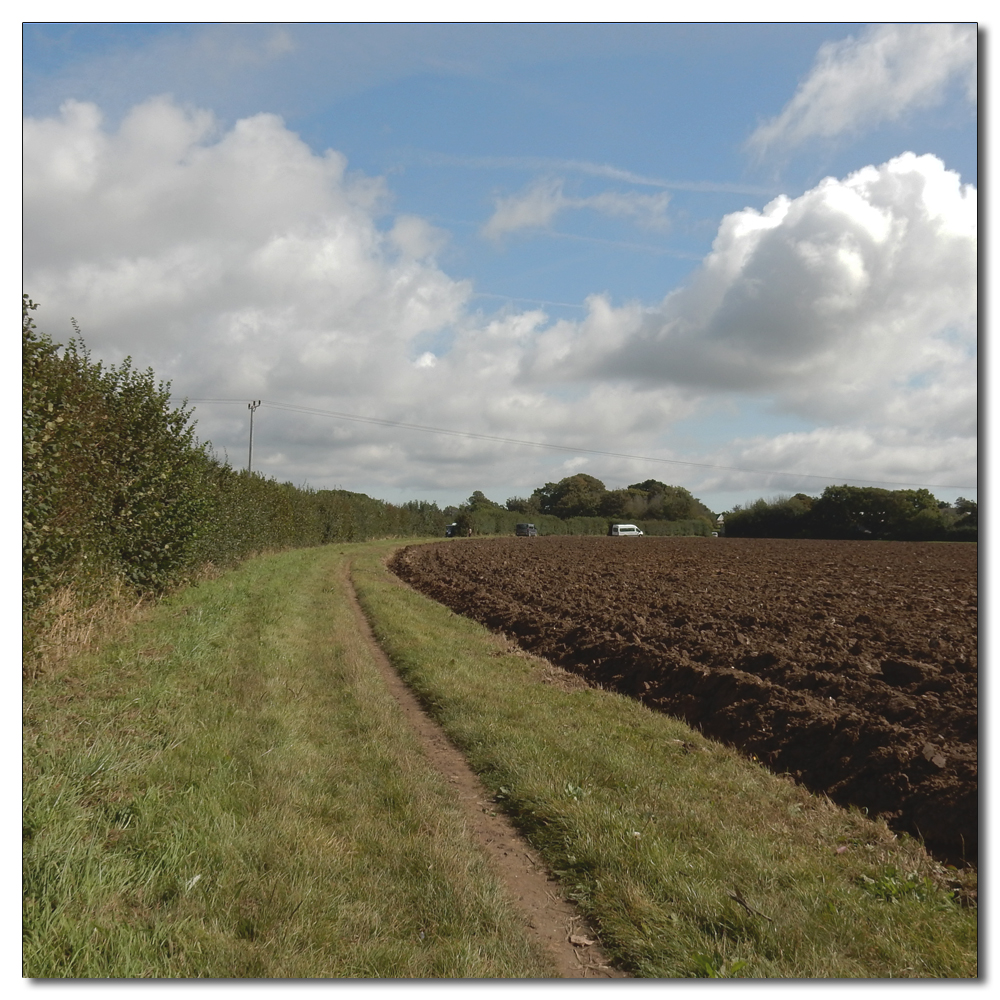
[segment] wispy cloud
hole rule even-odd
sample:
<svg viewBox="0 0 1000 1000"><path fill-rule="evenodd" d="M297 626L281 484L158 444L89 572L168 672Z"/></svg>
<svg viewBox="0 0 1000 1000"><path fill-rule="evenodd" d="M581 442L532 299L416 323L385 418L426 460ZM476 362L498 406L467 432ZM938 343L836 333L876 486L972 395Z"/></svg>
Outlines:
<svg viewBox="0 0 1000 1000"><path fill-rule="evenodd" d="M661 230L668 228L667 209L671 195L664 191L654 195L632 192L619 192L609 191L586 197L569 197L564 192L564 181L559 178L544 178L534 182L520 192L496 200L494 213L483 228L482 235L495 240L516 230L548 227L558 213L572 209L589 209L608 216L630 219L645 228Z"/></svg>
<svg viewBox="0 0 1000 1000"><path fill-rule="evenodd" d="M534 298L527 298L479 291L472 294L469 298L487 298L501 300L510 303L528 303L532 305L564 307L583 310L587 309L586 303L574 303Z"/></svg>
<svg viewBox="0 0 1000 1000"><path fill-rule="evenodd" d="M911 110L933 106L943 100L948 86L957 78L964 86L967 99L976 100L977 37L974 24L891 24L868 27L859 38L850 37L821 45L810 73L781 113L758 127L748 141L748 148L760 156L772 149L788 149L813 138L828 138L871 129L882 123L900 119Z"/></svg>
<svg viewBox="0 0 1000 1000"><path fill-rule="evenodd" d="M551 238L590 243L594 243L622 249L672 257L679 259L699 261L703 259L703 255L668 247L637 243L629 241L613 240L597 237L554 230L545 230L544 235Z"/></svg>
<svg viewBox="0 0 1000 1000"><path fill-rule="evenodd" d="M733 182L675 180L646 176L613 165L594 163L586 161L536 157L462 157L431 151L419 151L415 155L421 162L429 165L452 166L489 170L502 169L520 170L528 172L575 173L621 181L626 183L663 189L701 193L726 193L765 196L773 196L779 192L777 188Z"/></svg>
<svg viewBox="0 0 1000 1000"><path fill-rule="evenodd" d="M557 214L567 206L568 201L563 193L563 182L559 179L544 179L535 182L518 194L496 199L494 213L483 228L482 235L494 240L508 233L527 228L543 228L549 225Z"/></svg>

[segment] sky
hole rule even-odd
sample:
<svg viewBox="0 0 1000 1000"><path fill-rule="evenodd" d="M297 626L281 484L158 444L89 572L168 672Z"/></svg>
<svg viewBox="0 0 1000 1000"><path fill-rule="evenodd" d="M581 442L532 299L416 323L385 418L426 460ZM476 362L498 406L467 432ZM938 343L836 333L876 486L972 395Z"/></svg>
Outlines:
<svg viewBox="0 0 1000 1000"><path fill-rule="evenodd" d="M298 485L356 490L391 501L459 502L478 489L498 502L582 471L615 488L653 478L687 488L714 510L841 483L929 489L942 500L977 496L977 31L969 23L518 23L27 23L24 27L24 289L39 305L37 324L58 342L71 338L75 321L95 359L151 368L194 408L198 434L236 468L248 463L249 401L262 400L254 416L253 470Z"/></svg>

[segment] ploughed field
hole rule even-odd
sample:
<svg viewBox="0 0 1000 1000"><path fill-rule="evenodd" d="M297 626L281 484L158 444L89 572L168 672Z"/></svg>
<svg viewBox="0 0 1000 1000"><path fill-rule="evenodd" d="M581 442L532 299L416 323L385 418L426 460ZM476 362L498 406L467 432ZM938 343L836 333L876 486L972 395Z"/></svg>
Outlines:
<svg viewBox="0 0 1000 1000"><path fill-rule="evenodd" d="M892 827L922 836L928 847L951 860L978 860L977 762L977 546L970 544L672 537L616 538L553 536L537 538L476 539L405 547L389 563L394 572L421 592L511 638L524 647L600 685L638 698L651 707L682 718L710 737L727 742L839 802L884 815Z"/></svg>

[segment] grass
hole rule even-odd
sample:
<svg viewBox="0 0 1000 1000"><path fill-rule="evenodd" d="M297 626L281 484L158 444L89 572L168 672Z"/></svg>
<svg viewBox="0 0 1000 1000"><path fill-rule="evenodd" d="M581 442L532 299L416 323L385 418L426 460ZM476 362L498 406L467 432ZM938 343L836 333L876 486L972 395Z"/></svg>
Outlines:
<svg viewBox="0 0 1000 1000"><path fill-rule="evenodd" d="M127 638L95 654L77 656L25 688L24 885L23 975L30 977L115 978L516 977L552 975L477 848L467 839L460 810L442 778L428 770L395 702L384 688L345 601L344 562L353 547L335 546L252 560L236 571L181 593L149 611Z"/></svg>
<svg viewBox="0 0 1000 1000"><path fill-rule="evenodd" d="M590 689L567 690L548 682L542 665L484 629L400 585L382 566L378 552L365 550L355 561L353 574L360 599L391 659L455 742L601 932L604 945L622 967L642 977L888 978L977 976L976 911L960 906L955 889L962 876L933 862L913 839L898 839L881 823L812 795L673 720L614 693Z"/></svg>
<svg viewBox="0 0 1000 1000"><path fill-rule="evenodd" d="M378 636L397 666L601 932L604 944L623 968L647 977L975 977L977 914L957 904L945 873L911 840L897 841L884 825L832 806L670 719L613 693L551 684L543 665L487 631L398 584L380 562L396 542L327 546L260 558L142 611L140 621L103 646L55 661L26 686L24 702L24 976L39 978L292 978L539 977L553 974L462 822L461 810L446 782L429 770L395 702L382 684L346 599L348 566Z"/></svg>

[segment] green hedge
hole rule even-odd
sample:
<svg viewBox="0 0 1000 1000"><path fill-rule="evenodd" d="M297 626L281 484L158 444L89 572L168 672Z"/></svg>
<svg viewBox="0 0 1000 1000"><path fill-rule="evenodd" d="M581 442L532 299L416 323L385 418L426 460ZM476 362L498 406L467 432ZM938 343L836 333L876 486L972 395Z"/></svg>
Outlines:
<svg viewBox="0 0 1000 1000"><path fill-rule="evenodd" d="M191 562L196 535L211 507L211 491L205 473L207 459L194 440L189 411L169 406L169 387L155 381L152 371L136 372L128 358L117 368L92 361L84 346L73 341L63 349L35 330L30 313L34 306L26 297L23 301L23 474L22 485L24 601L31 608L56 584L71 579L77 584L93 583L115 573L143 591L160 589L174 581Z"/></svg>
<svg viewBox="0 0 1000 1000"><path fill-rule="evenodd" d="M351 491L301 488L229 467L195 438L190 409L171 406L169 384L157 381L152 370L134 370L130 358L113 367L92 359L81 341L61 346L36 329L31 315L36 306L25 294L22 300L23 430L23 601L27 621L55 588L68 585L84 599L97 598L111 580L122 580L138 593L158 593L185 580L206 563L226 567L260 551L387 537L444 536L447 517L435 504L417 501L398 506ZM477 504L460 508L457 517L463 534L470 526L476 535L513 535L516 523L532 520L541 535L607 535L611 521L606 517L526 515L494 505L476 493ZM680 521L643 521L638 524L649 535L711 533L707 519Z"/></svg>
<svg viewBox="0 0 1000 1000"><path fill-rule="evenodd" d="M686 535L711 535L713 529L710 520L699 518L676 521L649 520L626 522L621 519L610 519L606 517L587 517L581 516L562 519L553 515L512 512L497 508L461 509L455 520L459 527L459 533L464 534L470 526L474 535L513 535L517 523L534 523L540 535L580 535L607 536L612 523L635 523L646 535L659 536Z"/></svg>
<svg viewBox="0 0 1000 1000"><path fill-rule="evenodd" d="M305 489L228 467L196 440L188 408L171 406L169 385L156 380L152 371L135 371L129 358L116 368L93 360L81 342L59 345L37 330L31 315L37 305L22 297L23 440L23 601L28 617L54 588L64 584L95 598L111 579L122 579L140 593L157 593L180 582L204 564L230 565L258 551L382 537L444 534L445 517L436 505L417 501L397 506L350 491Z"/></svg>
<svg viewBox="0 0 1000 1000"><path fill-rule="evenodd" d="M818 498L803 494L769 500L761 498L745 507L738 507L725 515L725 533L732 537L809 538L926 541L978 541L978 502L960 498L953 504L938 501L927 489L909 489L891 490L874 487L845 486L828 486Z"/></svg>

